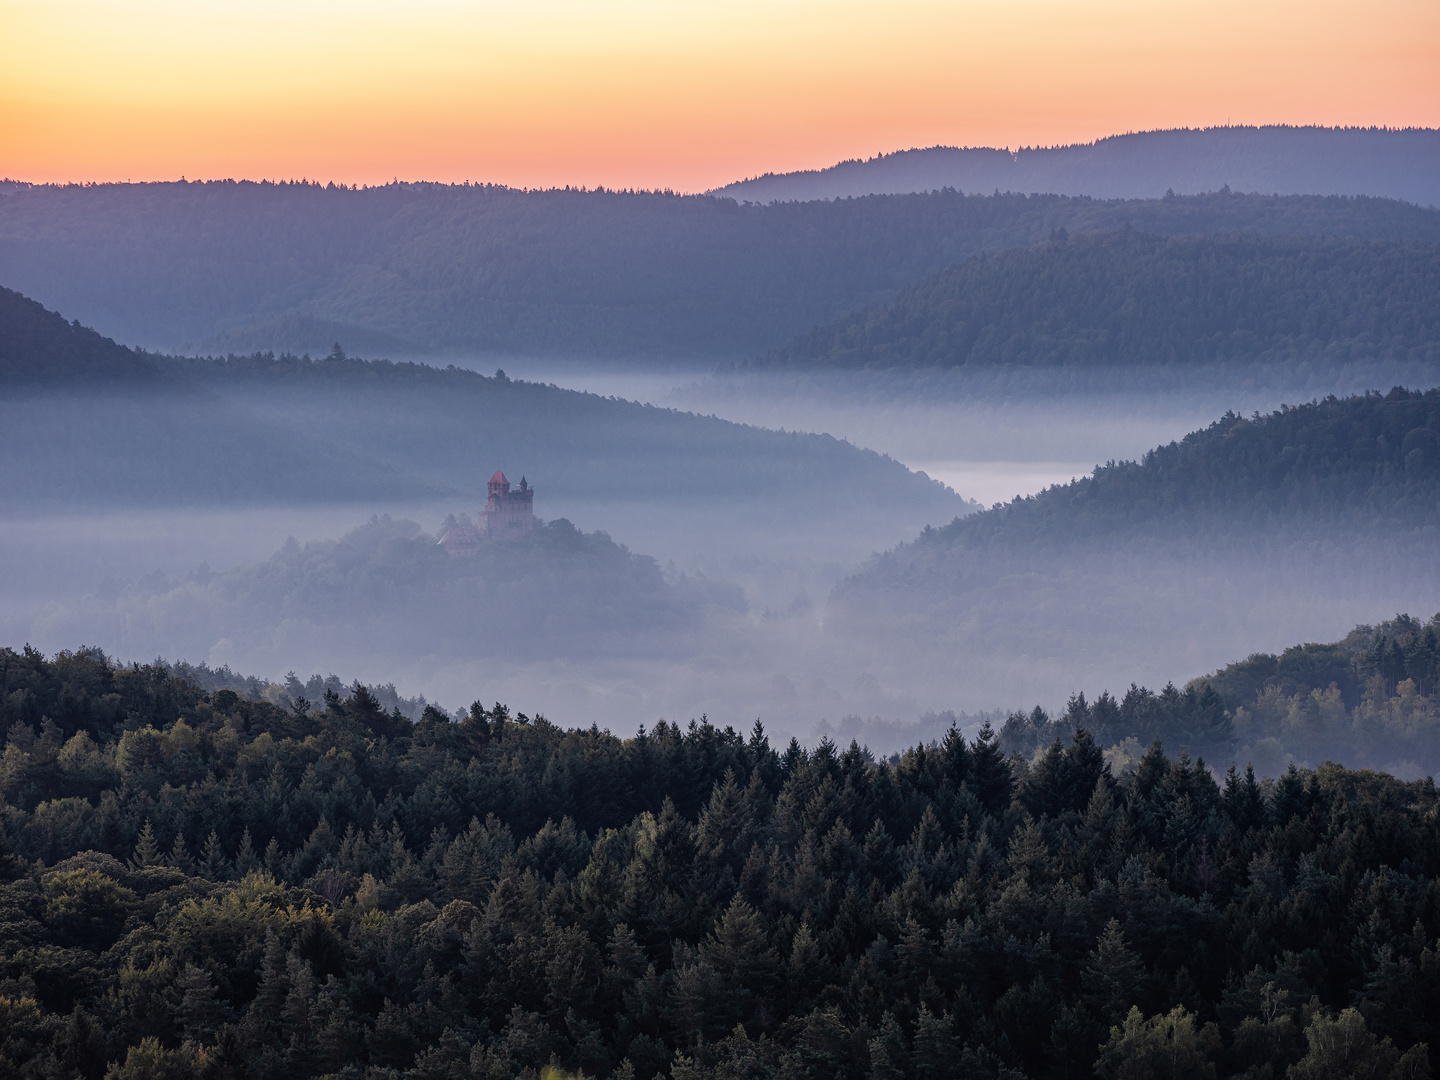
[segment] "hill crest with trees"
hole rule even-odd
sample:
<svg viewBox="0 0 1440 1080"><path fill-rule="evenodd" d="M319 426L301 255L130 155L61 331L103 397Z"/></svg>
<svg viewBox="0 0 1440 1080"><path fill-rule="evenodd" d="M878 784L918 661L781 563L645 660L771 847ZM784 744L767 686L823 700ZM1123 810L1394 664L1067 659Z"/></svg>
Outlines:
<svg viewBox="0 0 1440 1080"><path fill-rule="evenodd" d="M0 1060L16 1076L196 1077L537 1078L549 1068L601 1078L1017 1079L1076 1075L1236 1077L1429 1076L1429 1048L1440 1036L1440 837L1436 787L1328 764L1261 782L1250 769L1216 778L1201 762L1154 746L1117 772L1083 727L1031 763L1004 754L988 725L972 743L956 734L877 763L859 746L773 749L758 722L748 737L708 723L661 724L628 740L476 703L459 724L431 708L414 724L360 685L286 708L221 689L207 694L160 666L115 666L91 649L46 657L0 649L4 849L0 857Z"/></svg>

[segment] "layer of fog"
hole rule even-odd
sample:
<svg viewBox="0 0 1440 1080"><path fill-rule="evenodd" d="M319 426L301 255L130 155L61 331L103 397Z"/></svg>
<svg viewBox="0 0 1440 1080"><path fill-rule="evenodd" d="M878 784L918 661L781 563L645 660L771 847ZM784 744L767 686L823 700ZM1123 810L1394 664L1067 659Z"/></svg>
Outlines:
<svg viewBox="0 0 1440 1080"><path fill-rule="evenodd" d="M447 513L476 512L480 497L279 507L45 512L0 519L0 632L8 644L31 642L48 653L89 643L127 660L186 659L278 679L288 670L389 684L456 709L474 700L501 701L567 725L600 724L625 733L663 717L684 722L702 715L743 728L759 716L777 736L856 733L880 752L935 733L937 716L953 710L964 724L986 710L1061 705L1070 693L1185 680L1256 651L1277 651L1294 642L1338 639L1353 626L1407 610L1427 614L1440 606L1432 575L1352 574L1303 559L1289 561L1284 575L1237 556L1197 564L1153 551L1122 573L1049 566L1004 576L952 630L879 618L867 633L827 625L827 596L869 555L910 539L929 521L920 513L837 520L748 514L745 501L556 496L534 475L540 517L567 519L656 558L670 580L697 575L743 588L744 611L708 611L702 645L685 657L577 657L557 641L555 654L505 661L481 655L459 659L370 646L341 627L306 625L279 633L248 624L195 641L178 634L183 622L156 621L154 597L172 594L203 565L216 574L265 559L293 535L300 542L333 538L377 513L411 518L433 533ZM1199 372L1180 382L1173 372L1102 373L1056 385L1040 376L710 373L666 374L614 366L598 370L510 361L509 374L779 428L829 432L931 472L964 495L989 503L1083 474L1097 462L1130 457L1210 422L1228 409L1244 413L1324 395L1435 379L1393 367L1259 373L1237 368Z"/></svg>

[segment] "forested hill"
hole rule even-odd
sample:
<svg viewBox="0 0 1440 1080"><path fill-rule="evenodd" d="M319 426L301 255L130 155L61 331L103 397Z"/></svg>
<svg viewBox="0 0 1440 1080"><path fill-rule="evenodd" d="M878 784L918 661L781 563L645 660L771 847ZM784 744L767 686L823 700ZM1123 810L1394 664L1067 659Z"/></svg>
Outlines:
<svg viewBox="0 0 1440 1080"><path fill-rule="evenodd" d="M1 649L0 1064L6 1075L130 1080L349 1076L411 1080L536 1080L550 1069L616 1080L880 1080L1163 1077L1418 1080L1440 1042L1440 802L1434 785L1328 765L1261 783L1251 771L1215 778L1205 765L1157 746L1117 770L1082 727L1033 762L1005 757L988 725L972 743L956 733L878 764L859 746L774 749L758 722L748 737L725 726L659 724L628 739L475 703L461 724L428 709L417 724L383 709L365 686L288 706L199 689L158 666L116 667L90 650L53 657Z"/></svg>
<svg viewBox="0 0 1440 1080"><path fill-rule="evenodd" d="M1091 476L928 530L916 542L878 560L867 573L879 574L937 551L1035 543L1054 545L1076 540L1182 534L1204 523L1206 531L1195 536L1247 533L1258 527L1291 526L1319 533L1338 525L1361 532L1434 529L1440 516L1440 390L1395 390L1287 407L1266 416L1241 417L1230 414L1179 441L1149 451L1142 460L1098 465Z"/></svg>
<svg viewBox="0 0 1440 1080"><path fill-rule="evenodd" d="M9 289L0 288L0 387L146 382L154 379L158 370L148 358L56 313L46 310L41 304Z"/></svg>
<svg viewBox="0 0 1440 1080"><path fill-rule="evenodd" d="M1065 712L1052 718L1042 707L1011 714L999 733L1001 749L1030 759L1041 753L1053 756L1052 741L1071 742L1075 728L1082 727L1117 760L1137 757L1154 739L1171 748L1183 748L1214 763L1250 763L1265 775L1279 776L1293 763L1310 766L1329 760L1419 776L1440 772L1440 613L1425 622L1405 614L1377 625L1360 625L1338 642L1295 645L1278 654L1257 653L1179 688L1169 684L1158 693L1133 684L1118 698L1105 691L1089 703L1083 693L1072 697Z"/></svg>
<svg viewBox="0 0 1440 1080"><path fill-rule="evenodd" d="M1440 213L1385 199L1214 195L1122 203L1081 198L961 195L953 192L768 206L742 206L730 199L600 191L521 191L492 187L398 184L366 189L225 182L20 188L0 198L0 280L123 341L167 351L322 353L337 339L351 352L378 355L455 352L714 359L753 356L846 312L885 300L925 275L978 254L1041 241L1059 227L1076 234L1125 225L1160 234L1243 231L1440 242Z"/></svg>
<svg viewBox="0 0 1440 1080"><path fill-rule="evenodd" d="M766 357L766 365L848 367L955 367L993 365L1191 364L1210 361L1347 361L1359 359L1431 360L1440 375L1440 245L1247 235L1165 238L1125 230L1070 238L1058 232L1048 243L975 259L911 285L890 305L874 307L815 329Z"/></svg>
<svg viewBox="0 0 1440 1080"><path fill-rule="evenodd" d="M668 582L653 558L629 552L604 533L583 533L564 518L541 523L528 537L504 543L486 543L468 557L453 557L416 523L378 516L334 541L289 542L264 561L218 573L203 569L179 581L156 575L70 604L52 603L47 621L114 643L115 648L137 655L194 653L198 644L223 640L253 666L322 665L315 651L356 664L414 663L419 658L502 663L562 657L627 656L656 660L697 653L710 606L743 612L747 606L740 588L678 576Z"/></svg>
<svg viewBox="0 0 1440 1080"><path fill-rule="evenodd" d="M265 354L196 358L137 354L73 324L14 293L0 296L0 310L19 313L0 322L0 355L22 357L15 371L46 373L59 392L31 400L23 382L0 380L0 455L11 467L0 473L0 504L197 505L421 499L481 492L498 462L509 461L545 478L546 495L572 498L741 499L755 511L786 516L794 505L909 507L919 514L962 512L965 501L893 460L826 435L776 432L708 417L457 368L354 358L334 349L322 357Z"/></svg>
<svg viewBox="0 0 1440 1080"><path fill-rule="evenodd" d="M844 198L876 193L924 192L948 187L966 191L1040 192L1108 198L1161 197L1168 189L1187 194L1219 190L1385 196L1428 206L1440 206L1440 132L1432 129L1323 128L1281 126L1236 126L1129 133L1079 145L1006 149L940 147L901 151L865 160L846 161L825 169L759 177L724 186L716 193L758 202Z"/></svg>

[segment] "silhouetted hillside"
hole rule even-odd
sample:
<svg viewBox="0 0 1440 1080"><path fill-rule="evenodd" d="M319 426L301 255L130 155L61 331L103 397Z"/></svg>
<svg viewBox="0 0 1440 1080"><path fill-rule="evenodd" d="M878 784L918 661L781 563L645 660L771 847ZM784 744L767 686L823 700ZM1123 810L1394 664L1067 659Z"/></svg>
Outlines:
<svg viewBox="0 0 1440 1080"><path fill-rule="evenodd" d="M269 354L219 359L140 357L11 293L4 298L21 317L0 324L0 349L34 357L33 339L70 364L62 392L31 400L0 394L0 452L9 466L0 476L0 502L105 505L205 505L422 499L441 495L474 497L499 461L522 461L552 496L641 499L744 498L755 512L788 515L792 506L895 506L960 510L965 502L889 459L825 435L776 432L631 402L458 369L355 359L337 353L323 360ZM132 363L152 381L119 385L91 356ZM59 352L56 342L94 346L96 353ZM837 503L833 491L852 493Z"/></svg>
<svg viewBox="0 0 1440 1080"><path fill-rule="evenodd" d="M763 364L844 367L955 367L973 365L1191 364L1216 361L1352 361L1360 359L1425 360L1440 363L1440 246L1308 238L1243 236L1162 238L1126 231L1070 238L1060 233L1047 244L976 259L936 274L905 290L892 304L863 311L811 331L768 356Z"/></svg>
<svg viewBox="0 0 1440 1080"><path fill-rule="evenodd" d="M154 365L145 357L77 323L70 323L58 314L47 310L40 304L10 289L0 288L0 388L39 384L96 383L121 383L152 380L157 373Z"/></svg>
<svg viewBox="0 0 1440 1080"><path fill-rule="evenodd" d="M742 206L729 199L596 191L525 192L492 187L397 184L361 191L305 185L216 182L28 188L0 198L0 280L123 340L155 348L222 352L317 351L337 339L353 353L476 353L714 359L752 355L851 310L890 299L897 290L976 254L1039 242L1061 226L1074 234L1123 226L1166 235L1231 230L1440 241L1440 214L1387 200L1221 196L1107 203L1084 198L967 196L945 193L771 206Z"/></svg>
<svg viewBox="0 0 1440 1080"><path fill-rule="evenodd" d="M726 185L713 193L756 202L845 198L872 194L922 192L953 188L961 191L1043 193L1113 198L1156 198L1168 190L1189 194L1222 190L1290 194L1365 195L1401 199L1425 206L1440 205L1440 132L1428 129L1332 128L1268 126L1165 130L1113 136L1092 143L1049 148L1025 147L1013 152L1004 149L939 147L901 151L866 160L847 161L825 169L763 176Z"/></svg>

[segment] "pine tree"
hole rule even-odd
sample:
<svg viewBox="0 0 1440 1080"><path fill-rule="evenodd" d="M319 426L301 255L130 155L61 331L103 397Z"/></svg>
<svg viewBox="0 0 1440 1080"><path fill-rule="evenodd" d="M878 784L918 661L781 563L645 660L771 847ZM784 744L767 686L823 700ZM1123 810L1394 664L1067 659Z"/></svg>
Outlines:
<svg viewBox="0 0 1440 1080"><path fill-rule="evenodd" d="M138 868L144 868L159 865L162 860L151 821L147 817L137 842L131 862Z"/></svg>
<svg viewBox="0 0 1440 1080"><path fill-rule="evenodd" d="M988 719L982 727L974 744L972 753L970 783L981 805L992 814L999 813L1009 806L1013 790L1013 777L1009 763L1005 759L999 746L999 741Z"/></svg>
<svg viewBox="0 0 1440 1080"><path fill-rule="evenodd" d="M225 880L229 875L229 865L225 855L217 832L212 829L208 836L205 844L200 873L207 879L213 881Z"/></svg>
<svg viewBox="0 0 1440 1080"><path fill-rule="evenodd" d="M208 972L188 962L174 984L180 995L180 1000L176 1008L176 1018L187 1038L200 1043L214 1031L220 1019L221 1011L215 987Z"/></svg>
<svg viewBox="0 0 1440 1080"><path fill-rule="evenodd" d="M166 864L189 876L194 874L194 863L186 848L183 830L178 830L171 851L165 860Z"/></svg>
<svg viewBox="0 0 1440 1080"><path fill-rule="evenodd" d="M1090 955L1082 974L1082 984L1087 1002L1106 1025L1118 1023L1137 1000L1144 974L1143 965L1129 948L1118 920L1111 917Z"/></svg>
<svg viewBox="0 0 1440 1080"><path fill-rule="evenodd" d="M261 865L254 851L250 830L247 825L243 832L240 845L237 851L235 859L235 870L237 877L243 878Z"/></svg>

